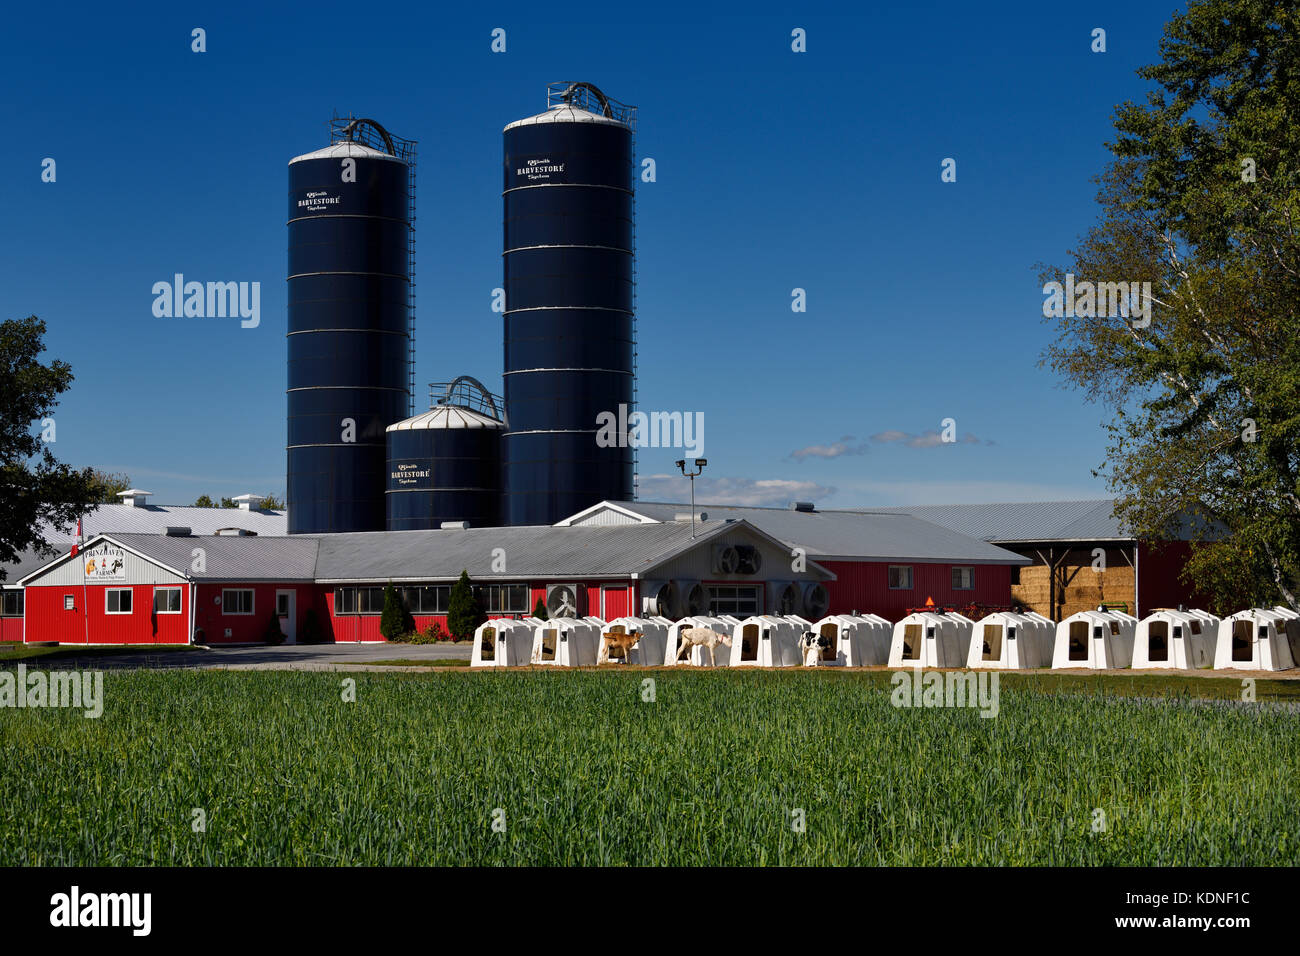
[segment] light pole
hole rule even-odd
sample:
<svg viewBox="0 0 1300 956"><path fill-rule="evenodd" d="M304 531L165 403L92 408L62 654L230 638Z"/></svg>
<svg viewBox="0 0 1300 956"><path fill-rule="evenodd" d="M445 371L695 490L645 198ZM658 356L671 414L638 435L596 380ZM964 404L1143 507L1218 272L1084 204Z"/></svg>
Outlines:
<svg viewBox="0 0 1300 956"><path fill-rule="evenodd" d="M683 475L689 478L691 483L691 537L695 538L695 509L694 486L694 478L702 473L703 469L707 466L707 459L701 458L696 458L693 463L696 470L687 472L686 459L676 461L676 465L682 471Z"/></svg>

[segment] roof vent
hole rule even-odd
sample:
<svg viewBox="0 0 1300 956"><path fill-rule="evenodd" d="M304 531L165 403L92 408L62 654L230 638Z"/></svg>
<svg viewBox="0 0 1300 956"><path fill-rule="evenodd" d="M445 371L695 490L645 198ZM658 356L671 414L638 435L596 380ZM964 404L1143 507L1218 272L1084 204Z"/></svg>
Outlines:
<svg viewBox="0 0 1300 956"><path fill-rule="evenodd" d="M177 537L187 537L192 535L192 529L187 526L166 526L165 532L166 536Z"/></svg>
<svg viewBox="0 0 1300 956"><path fill-rule="evenodd" d="M470 522L462 520L463 521L442 521L440 527L445 530L466 530L470 528Z"/></svg>
<svg viewBox="0 0 1300 956"><path fill-rule="evenodd" d="M238 506L242 510L247 511L259 509L266 496L251 494L243 494L232 499Z"/></svg>
<svg viewBox="0 0 1300 956"><path fill-rule="evenodd" d="M257 533L248 529L236 527L226 527L217 529L214 534L218 536L256 536Z"/></svg>
<svg viewBox="0 0 1300 956"><path fill-rule="evenodd" d="M795 501L790 506L790 510L798 512L812 513L816 511L814 502L802 501Z"/></svg>
<svg viewBox="0 0 1300 956"><path fill-rule="evenodd" d="M123 504L134 507L141 507L145 506L148 496L152 494L151 492L133 488L117 493L117 497L121 498Z"/></svg>

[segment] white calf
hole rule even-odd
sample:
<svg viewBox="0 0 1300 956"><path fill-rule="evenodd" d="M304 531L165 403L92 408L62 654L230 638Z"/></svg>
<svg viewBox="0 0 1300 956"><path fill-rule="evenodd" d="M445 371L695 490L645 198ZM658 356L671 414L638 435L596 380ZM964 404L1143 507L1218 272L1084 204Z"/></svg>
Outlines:
<svg viewBox="0 0 1300 956"><path fill-rule="evenodd" d="M688 660L691 649L696 645L705 646L710 650L710 666L716 666L714 655L714 649L719 643L727 647L733 646L731 637L703 627L681 629L679 636L679 649L677 658L679 662L685 654Z"/></svg>

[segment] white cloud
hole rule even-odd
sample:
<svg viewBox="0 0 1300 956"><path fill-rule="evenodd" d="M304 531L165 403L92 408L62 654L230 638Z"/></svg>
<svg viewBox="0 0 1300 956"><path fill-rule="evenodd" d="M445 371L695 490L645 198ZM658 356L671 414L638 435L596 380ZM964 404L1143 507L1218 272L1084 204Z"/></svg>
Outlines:
<svg viewBox="0 0 1300 956"><path fill-rule="evenodd" d="M975 436L969 433L957 438L955 442L944 442L940 431L929 429L918 435L914 435L903 431L895 430L889 430L872 435L870 440L882 443L891 443L902 442L905 446L915 448L925 448L934 447L945 444L980 444L991 445L996 444L991 440L982 441Z"/></svg>
<svg viewBox="0 0 1300 956"><path fill-rule="evenodd" d="M831 459L843 456L863 455L867 452L868 446L866 442L851 444L854 440L854 436L844 436L839 441L829 445L813 445L798 449L790 453L789 458L796 460L802 460L810 457L814 458Z"/></svg>
<svg viewBox="0 0 1300 956"><path fill-rule="evenodd" d="M834 494L837 489L814 482L776 479L720 478L698 477L696 481L695 493L697 504L729 505L759 507L784 507L796 500L819 500ZM690 491L688 482L679 475L657 474L638 477L638 497L643 500L676 502L689 501Z"/></svg>

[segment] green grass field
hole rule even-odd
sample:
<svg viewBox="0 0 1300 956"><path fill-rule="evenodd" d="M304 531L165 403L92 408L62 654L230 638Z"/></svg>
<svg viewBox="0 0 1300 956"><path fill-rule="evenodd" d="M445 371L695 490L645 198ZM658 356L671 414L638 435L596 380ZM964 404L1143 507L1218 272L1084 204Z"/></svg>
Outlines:
<svg viewBox="0 0 1300 956"><path fill-rule="evenodd" d="M451 668L440 673L106 672L104 716L93 721L71 711L0 709L0 865L103 864L958 864L1219 865L1300 863L1300 714L1275 710L1112 697L1147 688L1060 677L1049 694L1033 684L1051 677L1005 678L996 720L963 709L899 710L890 705L887 673L778 672L471 672ZM656 702L643 702L641 681L656 679ZM356 680L356 703L341 701L343 680ZM505 833L490 829L494 807L504 810ZM192 830L195 807L206 813L206 833ZM805 833L792 829L795 808L804 811ZM1105 832L1092 832L1099 808L1107 815ZM1209 680L1232 694L1238 682Z"/></svg>

